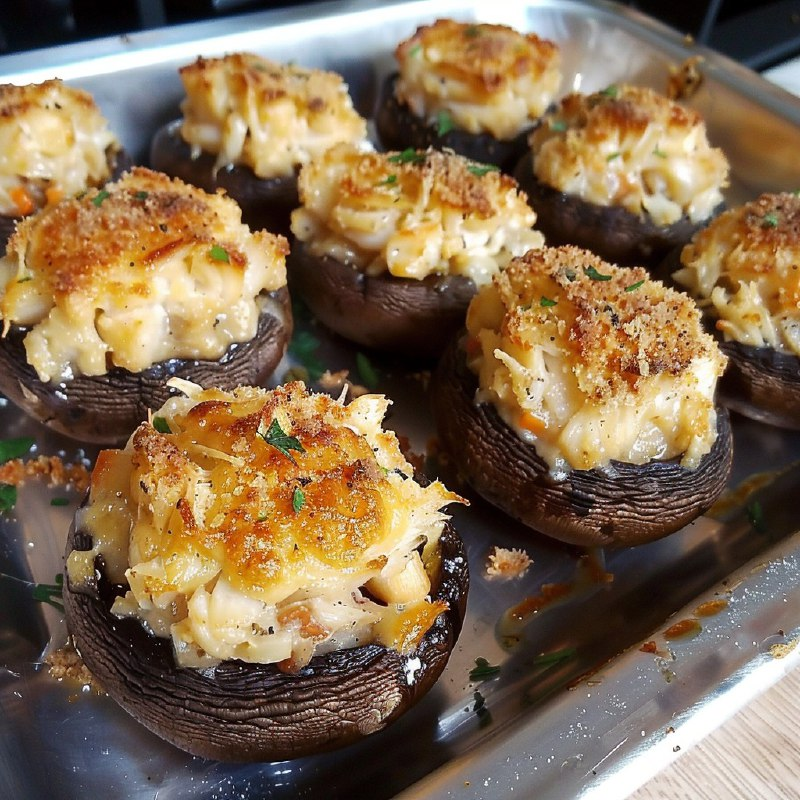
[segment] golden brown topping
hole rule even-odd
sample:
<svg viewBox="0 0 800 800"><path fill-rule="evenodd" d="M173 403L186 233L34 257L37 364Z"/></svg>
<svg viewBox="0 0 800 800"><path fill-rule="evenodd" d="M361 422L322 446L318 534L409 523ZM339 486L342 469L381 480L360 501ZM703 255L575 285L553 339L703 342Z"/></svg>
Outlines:
<svg viewBox="0 0 800 800"><path fill-rule="evenodd" d="M367 123L353 108L346 84L338 74L286 64L279 64L249 53L234 53L221 58L201 58L179 70L187 95L182 107L184 120L181 131L183 138L194 148L218 155L217 168L233 164L246 164L259 176L265 178L291 175L298 166L338 142L365 140Z"/></svg>
<svg viewBox="0 0 800 800"><path fill-rule="evenodd" d="M81 493L89 487L89 474L87 468L82 464L65 464L61 457L40 455L35 458L25 460L17 458L7 461L0 465L0 482L17 486L22 485L27 478L46 478L50 486L69 486Z"/></svg>
<svg viewBox="0 0 800 800"><path fill-rule="evenodd" d="M559 106L530 136L536 177L545 184L597 204L621 206L638 215L647 214L659 225L671 224L685 215L694 222L706 219L722 200L721 189L727 185L728 165L723 153L709 145L704 123L698 114L645 87L611 85L602 91L587 95L572 93L563 98Z"/></svg>
<svg viewBox="0 0 800 800"><path fill-rule="evenodd" d="M400 76L396 88L398 98L409 106L416 115L434 122L443 113L450 115L455 126L473 133L488 131L501 140L510 138L533 123L544 111L560 86L560 55L557 45L532 33L522 34L507 26L439 19L434 24L419 27L413 36L397 45L396 55L400 68Z"/></svg>
<svg viewBox="0 0 800 800"><path fill-rule="evenodd" d="M513 256L544 243L541 234L532 230L536 217L514 180L495 168L475 163L453 153L430 150L377 153L339 144L303 168L299 180L302 207L292 214L292 231L320 254L342 254L342 259L373 275L388 270L392 275L420 279L430 274L465 274L483 284Z"/></svg>
<svg viewBox="0 0 800 800"><path fill-rule="evenodd" d="M32 327L25 340L28 359L43 381L106 373L107 361L135 372L171 357L218 358L233 341L246 341L255 334L259 310L255 297L285 285L286 239L261 231L253 233L242 223L239 206L222 194L210 195L194 187L143 168L136 168L117 182L64 201L22 221L9 242L7 258L0 260L0 309L6 333L11 324Z"/></svg>

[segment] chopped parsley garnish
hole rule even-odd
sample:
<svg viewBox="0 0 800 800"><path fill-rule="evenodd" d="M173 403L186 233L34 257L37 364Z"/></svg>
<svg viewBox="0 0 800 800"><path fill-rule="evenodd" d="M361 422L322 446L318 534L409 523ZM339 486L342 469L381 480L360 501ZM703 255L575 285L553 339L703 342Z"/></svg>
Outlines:
<svg viewBox="0 0 800 800"><path fill-rule="evenodd" d="M577 650L573 647L567 647L562 649L541 654L535 657L532 662L532 667L542 667L554 665L574 658Z"/></svg>
<svg viewBox="0 0 800 800"><path fill-rule="evenodd" d="M413 58L417 56L421 53L422 49L422 44L416 44L408 51L408 55Z"/></svg>
<svg viewBox="0 0 800 800"><path fill-rule="evenodd" d="M377 184L379 186L390 186L396 184L398 179L396 174L390 174L382 181Z"/></svg>
<svg viewBox="0 0 800 800"><path fill-rule="evenodd" d="M667 153L656 147L653 151L653 155L660 158L667 158Z"/></svg>
<svg viewBox="0 0 800 800"><path fill-rule="evenodd" d="M297 463L290 451L305 452L305 450L297 438L290 435L283 431L277 418L274 418L267 428L263 419L262 419L258 426L257 433L267 444L275 448L294 463Z"/></svg>
<svg viewBox="0 0 800 800"><path fill-rule="evenodd" d="M574 282L577 277L576 271L572 269L566 269L564 274L569 282Z"/></svg>
<svg viewBox="0 0 800 800"><path fill-rule="evenodd" d="M50 500L50 505L56 507L61 507L69 505L69 499L64 497L55 497Z"/></svg>
<svg viewBox="0 0 800 800"><path fill-rule="evenodd" d="M290 354L299 361L301 362L301 366L307 370L309 377L313 380L318 380L325 371L325 368L320 360L316 355L316 351L320 344L319 340L312 334L305 330L297 330L294 334L288 349Z"/></svg>
<svg viewBox="0 0 800 800"><path fill-rule="evenodd" d="M608 155L606 159L608 163L620 157L621 153L618 151Z"/></svg>
<svg viewBox="0 0 800 800"><path fill-rule="evenodd" d="M619 89L615 84L611 84L599 92L600 95L610 98L617 98L619 93Z"/></svg>
<svg viewBox="0 0 800 800"><path fill-rule="evenodd" d="M590 266L584 268L587 276L592 280L603 281L607 281L611 280L612 275L607 275L599 272L594 266L590 265Z"/></svg>
<svg viewBox="0 0 800 800"><path fill-rule="evenodd" d="M449 111L445 109L441 109L437 114L437 136L444 136L455 127L453 119Z"/></svg>
<svg viewBox="0 0 800 800"><path fill-rule="evenodd" d="M13 510L17 501L17 489L15 485L0 483L0 513L7 513Z"/></svg>
<svg viewBox="0 0 800 800"><path fill-rule="evenodd" d="M91 201L94 206L100 207L105 200L111 195L107 190L102 190L94 197L93 197Z"/></svg>
<svg viewBox="0 0 800 800"><path fill-rule="evenodd" d="M632 292L638 289L644 284L645 280L643 279L636 282L624 288L624 292Z"/></svg>
<svg viewBox="0 0 800 800"><path fill-rule="evenodd" d="M34 584L32 592L32 596L34 600L48 604L63 613L64 609L62 597L63 587L63 574L57 574L54 579L54 584Z"/></svg>
<svg viewBox="0 0 800 800"><path fill-rule="evenodd" d="M418 164L423 163L426 159L425 153L418 152L413 148L407 148L399 153L389 156L387 160L391 163L403 164L408 163Z"/></svg>
<svg viewBox="0 0 800 800"><path fill-rule="evenodd" d="M539 304L542 307L551 307L557 305L557 301L552 299L545 296L541 296Z"/></svg>
<svg viewBox="0 0 800 800"><path fill-rule="evenodd" d="M779 219L775 213L770 212L764 215L762 219L762 227L768 228L772 228L777 227L779 223Z"/></svg>
<svg viewBox="0 0 800 800"><path fill-rule="evenodd" d="M33 276L31 275L26 275L15 281L19 284L27 282L33 280Z"/></svg>
<svg viewBox="0 0 800 800"><path fill-rule="evenodd" d="M306 500L305 495L302 489L298 485L294 489L292 496L292 507L294 512L297 513L302 509L305 504Z"/></svg>
<svg viewBox="0 0 800 800"><path fill-rule="evenodd" d="M480 35L480 30L478 26L474 25L471 25L464 29L464 35L469 38L474 38Z"/></svg>
<svg viewBox="0 0 800 800"><path fill-rule="evenodd" d="M135 194L135 199L141 201L142 201L146 200L149 195L150 194L146 191L137 191Z"/></svg>
<svg viewBox="0 0 800 800"><path fill-rule="evenodd" d="M748 519L753 529L759 533L766 533L766 529L764 517L763 508L760 501L756 500L746 506L746 511Z"/></svg>
<svg viewBox="0 0 800 800"><path fill-rule="evenodd" d="M380 379L378 373L364 353L358 352L356 355L356 364L361 381L367 388L374 389L378 384Z"/></svg>
<svg viewBox="0 0 800 800"><path fill-rule="evenodd" d="M160 416L155 416L152 420L152 425L155 430L163 434L170 434L171 430L167 421L164 417Z"/></svg>
<svg viewBox="0 0 800 800"><path fill-rule="evenodd" d="M554 131L559 132L565 132L568 127L566 122L562 120L551 120L549 123L549 128Z"/></svg>
<svg viewBox="0 0 800 800"><path fill-rule="evenodd" d="M475 163L467 165L467 170L472 174L478 177L481 177L491 172L498 172L500 167L490 164L481 164Z"/></svg>
<svg viewBox="0 0 800 800"><path fill-rule="evenodd" d="M485 704L485 699L480 692L475 691L473 696L474 698L474 702L472 710L478 718L480 727L484 727L491 723L492 721L491 713Z"/></svg>
<svg viewBox="0 0 800 800"><path fill-rule="evenodd" d="M490 665L486 658L479 657L475 659L476 666L470 671L469 676L470 681L475 682L486 680L498 674L502 668L498 665Z"/></svg>
<svg viewBox="0 0 800 800"><path fill-rule="evenodd" d="M231 261L227 250L223 247L219 245L213 245L209 251L209 255L212 260L228 263Z"/></svg>
<svg viewBox="0 0 800 800"><path fill-rule="evenodd" d="M12 439L0 440L0 463L10 460L14 458L18 458L28 453L32 446L36 443L32 437L21 437Z"/></svg>

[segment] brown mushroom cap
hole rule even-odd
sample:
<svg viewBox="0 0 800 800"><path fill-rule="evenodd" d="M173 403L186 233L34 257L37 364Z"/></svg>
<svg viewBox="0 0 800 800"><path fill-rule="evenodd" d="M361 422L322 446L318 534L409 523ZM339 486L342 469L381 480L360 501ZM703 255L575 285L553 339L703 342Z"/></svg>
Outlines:
<svg viewBox="0 0 800 800"><path fill-rule="evenodd" d="M326 326L341 336L363 346L425 360L437 358L448 340L463 324L467 308L476 290L474 282L467 277L454 275L429 276L421 280L401 278L386 274L370 276L328 256L320 258L313 255L303 243L298 241L293 246L287 263L289 284L305 301L314 315Z"/></svg>
<svg viewBox="0 0 800 800"><path fill-rule="evenodd" d="M563 481L552 479L548 466L531 445L524 443L510 427L503 422L492 405L474 403L477 381L468 368L459 339L453 341L444 353L432 382L433 411L442 444L469 483L482 497L531 528L563 541L584 546L627 546L645 543L676 531L703 513L723 492L732 465L732 435L728 414L723 408L717 411L717 437L711 450L693 471L680 466L679 460L653 461L641 466L612 460L608 469L571 470Z"/></svg>
<svg viewBox="0 0 800 800"><path fill-rule="evenodd" d="M625 266L639 265L648 267L658 264L669 251L688 242L692 236L704 223L693 223L685 216L669 226L658 226L645 216L639 216L620 206L602 206L562 192L539 181L532 170L532 155L529 151L519 162L514 172L514 177L525 192L537 214L537 227L545 236L548 245L574 244L592 251L610 262ZM721 205L714 213L721 211Z"/></svg>
<svg viewBox="0 0 800 800"><path fill-rule="evenodd" d="M149 635L138 620L117 618L110 613L110 606L121 587L114 587L105 579L100 558L96 563L100 577L94 588L72 586L67 572L64 585L64 604L69 630L86 665L110 695L137 720L163 738L195 756L230 761L282 760L338 748L383 728L418 701L432 687L446 665L463 623L469 578L464 545L449 523L441 535L439 559L432 576L431 599L447 601L449 609L438 616L414 652L406 655L374 644L317 656L297 674L285 674L274 665L245 663L237 660L224 662L212 671L176 667L170 640ZM91 537L72 526L66 551L91 549Z"/></svg>
<svg viewBox="0 0 800 800"><path fill-rule="evenodd" d="M290 212L299 205L296 175L266 179L258 177L248 166L240 165L217 169L215 156L205 152L194 158L190 147L180 135L181 120L174 120L158 130L151 143L150 162L152 168L212 193L221 188L238 203L242 210L242 220L253 229L264 228L274 233L289 234Z"/></svg>
<svg viewBox="0 0 800 800"><path fill-rule="evenodd" d="M474 161L496 165L503 169L511 169L527 149L527 139L530 129L525 130L510 140L500 140L488 133L475 134L456 128L439 135L436 124L431 124L415 115L406 104L398 101L394 89L398 77L397 73L387 77L381 86L375 112L375 125L382 146L388 150L403 150L409 147L420 150L432 147L439 150L448 148Z"/></svg>
<svg viewBox="0 0 800 800"><path fill-rule="evenodd" d="M12 326L5 337L0 337L0 389L10 400L39 421L68 436L86 442L112 443L124 440L139 423L147 417L148 410L160 408L172 393L166 382L170 377L179 377L199 384L228 389L244 384L256 384L272 373L285 352L292 332L292 318L288 289L283 287L268 295L259 317L257 333L250 341L232 344L219 360L170 359L137 373L115 366L102 375L82 376L60 383L43 383L27 360L23 341L28 329Z"/></svg>

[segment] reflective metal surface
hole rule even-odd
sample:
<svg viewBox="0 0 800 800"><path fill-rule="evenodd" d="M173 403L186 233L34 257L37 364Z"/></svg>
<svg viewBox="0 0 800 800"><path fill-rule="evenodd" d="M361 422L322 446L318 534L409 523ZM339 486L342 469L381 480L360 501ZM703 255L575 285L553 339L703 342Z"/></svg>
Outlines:
<svg viewBox="0 0 800 800"><path fill-rule="evenodd" d="M800 636L800 542L793 503L800 490L799 470L782 471L800 455L800 435L736 418L734 422L736 458L732 486L768 469L767 485L754 495L741 494L718 518L706 517L669 538L636 549L588 555L530 533L479 500L453 514L468 548L473 578L466 625L450 663L433 692L388 730L342 752L277 764L229 765L190 758L143 729L107 698L53 679L40 661L46 649L62 644L66 635L58 612L32 599L32 583L51 583L61 567L66 530L79 498L71 493L68 507L49 504L66 492L31 480L21 490L14 515L0 520L0 780L2 795L27 799L99 796L136 798L321 797L483 797L621 797L798 661L795 649L775 650ZM161 122L177 116L181 91L176 69L197 56L246 49L277 59L335 68L345 75L362 113L369 114L379 81L392 67L392 49L419 24L443 15L502 22L555 39L563 48L566 88L593 89L625 80L664 88L669 69L695 52L676 33L620 7L572 2L425 2L372 6L367 3L337 3L265 13L0 59L0 81L29 82L60 76L91 91L130 151L143 160L150 135ZM705 84L691 102L707 117L712 139L727 150L735 171L729 201L745 199L760 191L800 187L800 102L731 62L704 51ZM370 355L380 390L395 400L388 423L423 453L432 435L424 376L394 361ZM79 445L46 432L8 405L0 409L2 437L32 435L41 453L80 457ZM535 561L525 577L508 583L486 578L486 556L493 545L524 548ZM350 368L358 378L355 354L308 321L299 326L320 343L314 355L330 370ZM561 584L565 595L520 623L509 622L508 610L525 601L534 606L545 584ZM477 657L501 666L500 673L483 683L469 680ZM669 626L694 620L695 637L667 638Z"/></svg>

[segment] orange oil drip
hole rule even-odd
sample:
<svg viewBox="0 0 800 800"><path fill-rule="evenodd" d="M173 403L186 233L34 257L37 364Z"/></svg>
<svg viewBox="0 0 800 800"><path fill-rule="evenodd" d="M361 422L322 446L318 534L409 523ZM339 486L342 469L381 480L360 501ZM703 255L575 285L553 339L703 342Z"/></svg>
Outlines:
<svg viewBox="0 0 800 800"><path fill-rule="evenodd" d="M672 640L682 638L690 638L697 635L702 629L700 623L697 619L691 618L679 621L668 628L664 633L665 639Z"/></svg>

